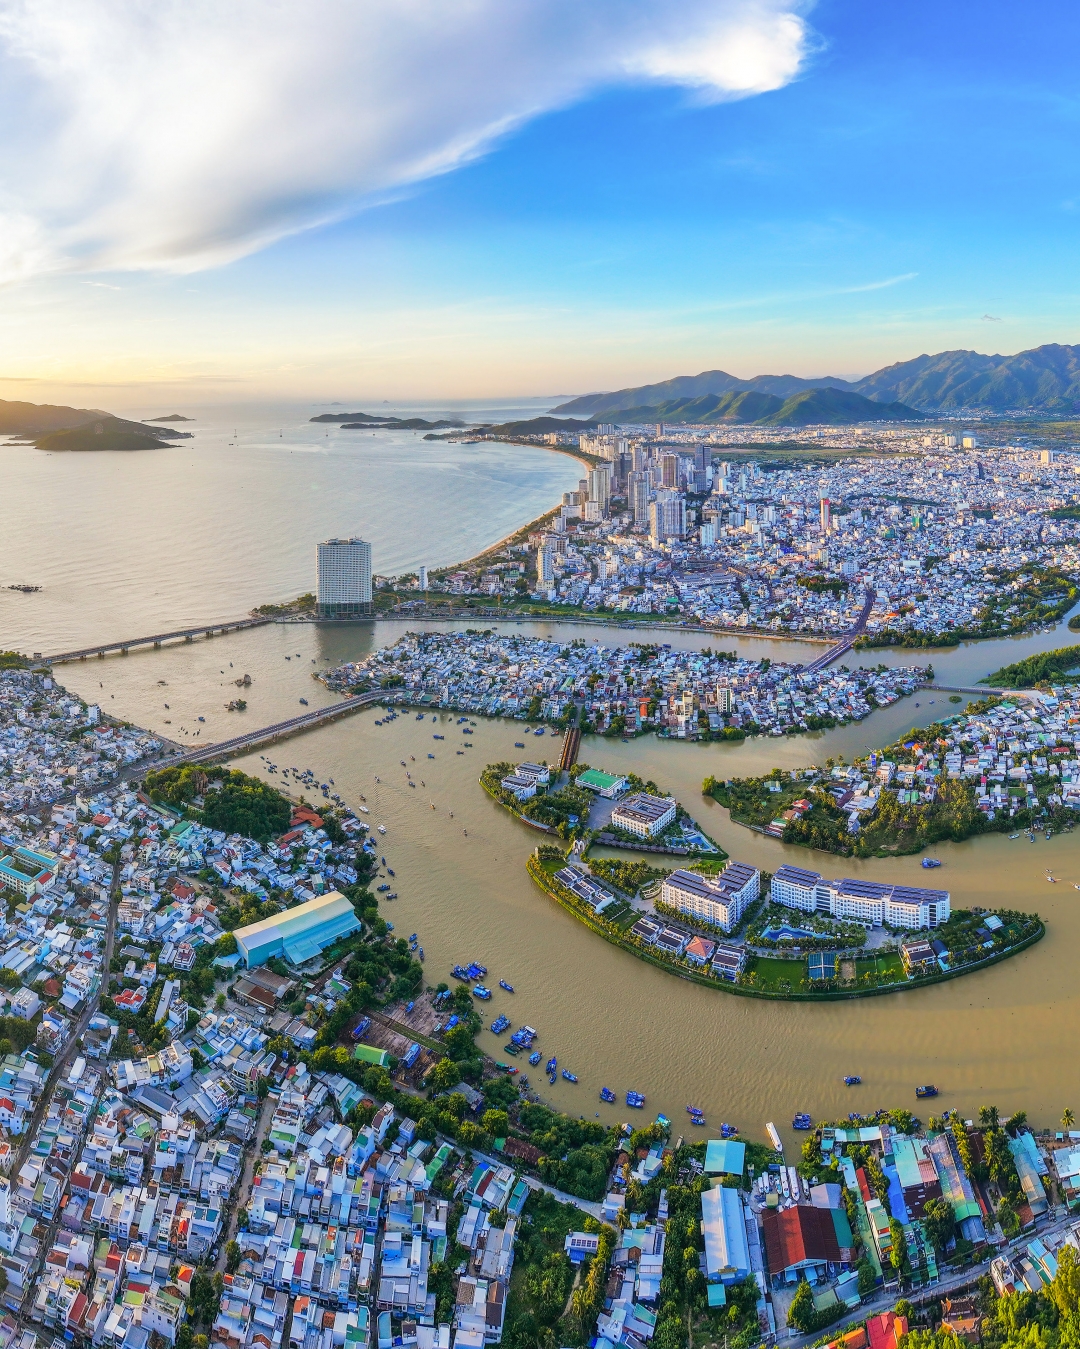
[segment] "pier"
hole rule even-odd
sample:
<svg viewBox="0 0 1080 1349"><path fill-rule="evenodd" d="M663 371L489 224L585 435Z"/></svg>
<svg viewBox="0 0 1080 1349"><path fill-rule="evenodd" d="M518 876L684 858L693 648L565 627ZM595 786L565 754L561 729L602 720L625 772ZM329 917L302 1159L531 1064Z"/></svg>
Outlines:
<svg viewBox="0 0 1080 1349"><path fill-rule="evenodd" d="M180 640L191 642L199 635L208 638L266 625L273 621L270 617L249 617L241 620L209 625L203 624L193 627L131 639L99 644L85 648L44 656L40 653L33 653L33 659L49 666L96 657L102 660L109 651L125 654L131 649L143 646L158 648L165 642Z"/></svg>

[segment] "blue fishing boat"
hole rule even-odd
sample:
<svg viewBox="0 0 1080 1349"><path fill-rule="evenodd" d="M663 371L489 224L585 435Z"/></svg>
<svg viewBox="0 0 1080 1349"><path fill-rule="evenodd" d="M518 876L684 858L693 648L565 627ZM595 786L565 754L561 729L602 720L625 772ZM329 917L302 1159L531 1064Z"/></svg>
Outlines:
<svg viewBox="0 0 1080 1349"><path fill-rule="evenodd" d="M689 1104L685 1107L687 1112L692 1115L700 1115L704 1112L699 1108Z"/></svg>
<svg viewBox="0 0 1080 1349"><path fill-rule="evenodd" d="M466 968L460 965L455 965L451 971L452 977L465 982L469 981L471 976Z"/></svg>
<svg viewBox="0 0 1080 1349"><path fill-rule="evenodd" d="M561 1075L564 1080L574 1083L577 1083L578 1079L576 1075L564 1068L562 1071Z"/></svg>
<svg viewBox="0 0 1080 1349"><path fill-rule="evenodd" d="M537 1050L532 1053L529 1058L529 1063L534 1066L539 1064L542 1056L540 1051Z"/></svg>
<svg viewBox="0 0 1080 1349"><path fill-rule="evenodd" d="M861 1077L857 1075L849 1075L844 1078L844 1082L846 1086L861 1085Z"/></svg>
<svg viewBox="0 0 1080 1349"><path fill-rule="evenodd" d="M499 987L508 992L513 993L515 991L512 985L507 982L507 981L500 979L499 983Z"/></svg>
<svg viewBox="0 0 1080 1349"><path fill-rule="evenodd" d="M544 1070L551 1075L555 1075L557 1068L557 1060L555 1056L552 1056L547 1063Z"/></svg>
<svg viewBox="0 0 1080 1349"><path fill-rule="evenodd" d="M506 1015L501 1015L492 1022L490 1029L493 1033L500 1034L510 1025L510 1020Z"/></svg>
<svg viewBox="0 0 1080 1349"><path fill-rule="evenodd" d="M732 1139L736 1138L739 1132L738 1126L726 1123L722 1123L720 1129L721 1139Z"/></svg>
<svg viewBox="0 0 1080 1349"><path fill-rule="evenodd" d="M938 1096L938 1089L933 1085L926 1085L922 1086L917 1086L915 1090L915 1094L917 1098L922 1099L934 1097Z"/></svg>
<svg viewBox="0 0 1080 1349"><path fill-rule="evenodd" d="M525 748L524 742L515 742L515 748Z"/></svg>
<svg viewBox="0 0 1080 1349"><path fill-rule="evenodd" d="M921 864L924 869L932 869L939 868L942 864L940 860L928 857L924 857Z"/></svg>
<svg viewBox="0 0 1080 1349"><path fill-rule="evenodd" d="M639 1109L643 1108L645 1101L645 1096L635 1091L626 1091L626 1103L628 1107Z"/></svg>
<svg viewBox="0 0 1080 1349"><path fill-rule="evenodd" d="M669 1118L661 1113L657 1117L656 1123L664 1128L670 1127L671 1122Z"/></svg>
<svg viewBox="0 0 1080 1349"><path fill-rule="evenodd" d="M794 1130L806 1131L812 1127L812 1123L810 1114L803 1112L797 1112L794 1116L792 1126Z"/></svg>
<svg viewBox="0 0 1080 1349"><path fill-rule="evenodd" d="M605 1086L600 1089L600 1100L606 1103L615 1103L617 1099L615 1093Z"/></svg>
<svg viewBox="0 0 1080 1349"><path fill-rule="evenodd" d="M477 984L472 990L472 995L482 1001L490 1000L492 995L490 990L481 984Z"/></svg>

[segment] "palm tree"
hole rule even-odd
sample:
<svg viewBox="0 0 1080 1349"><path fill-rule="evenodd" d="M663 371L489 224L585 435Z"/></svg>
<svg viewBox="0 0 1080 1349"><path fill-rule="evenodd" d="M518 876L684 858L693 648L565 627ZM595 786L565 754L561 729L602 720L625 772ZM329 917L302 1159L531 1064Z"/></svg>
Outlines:
<svg viewBox="0 0 1080 1349"><path fill-rule="evenodd" d="M996 1128L999 1122L999 1112L997 1106L984 1106L979 1108L979 1119L980 1123L983 1127Z"/></svg>
<svg viewBox="0 0 1080 1349"><path fill-rule="evenodd" d="M1068 1106L1063 1110L1062 1119L1062 1126L1065 1131L1071 1130L1075 1119L1073 1111Z"/></svg>

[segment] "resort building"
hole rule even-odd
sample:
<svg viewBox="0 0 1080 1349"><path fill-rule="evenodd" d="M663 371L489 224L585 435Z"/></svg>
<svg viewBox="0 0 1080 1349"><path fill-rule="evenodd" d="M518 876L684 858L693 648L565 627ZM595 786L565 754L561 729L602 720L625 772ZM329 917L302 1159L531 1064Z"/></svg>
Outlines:
<svg viewBox="0 0 1080 1349"><path fill-rule="evenodd" d="M824 912L841 919L850 919L869 927L886 925L907 930L922 930L937 927L948 920L950 913L950 894L944 891L900 885L892 885L852 878L826 881L819 873L784 864L775 873L771 887L771 898L777 903L806 912Z"/></svg>
<svg viewBox="0 0 1080 1349"><path fill-rule="evenodd" d="M670 874L662 884L661 902L692 919L718 927L727 932L737 926L747 908L760 895L760 871L746 864L731 861L719 877L706 877L694 872L679 869Z"/></svg>
<svg viewBox="0 0 1080 1349"><path fill-rule="evenodd" d="M359 930L361 925L349 900L336 890L305 903L235 931L238 950L246 966L251 967L263 964L272 956L280 956L297 966L313 958L342 937Z"/></svg>
<svg viewBox="0 0 1080 1349"><path fill-rule="evenodd" d="M533 780L537 785L547 785L550 780L550 768L545 765L541 765L529 762L517 764L516 771L516 776Z"/></svg>
<svg viewBox="0 0 1080 1349"><path fill-rule="evenodd" d="M584 787L607 799L614 799L618 797L625 791L628 784L625 778L590 768L581 773L577 779L576 785Z"/></svg>
<svg viewBox="0 0 1080 1349"><path fill-rule="evenodd" d="M369 616L373 611L372 593L371 544L357 537L329 539L319 544L317 552L317 592L319 617L327 619L345 619Z"/></svg>
<svg viewBox="0 0 1080 1349"><path fill-rule="evenodd" d="M523 801L535 796L537 788L536 779L518 773L510 775L500 780L500 784L503 789L512 793L518 801Z"/></svg>
<svg viewBox="0 0 1080 1349"><path fill-rule="evenodd" d="M654 837L675 820L677 803L674 797L663 798L644 793L635 793L615 807L610 816L611 825L642 837ZM579 782L589 775L582 774Z"/></svg>

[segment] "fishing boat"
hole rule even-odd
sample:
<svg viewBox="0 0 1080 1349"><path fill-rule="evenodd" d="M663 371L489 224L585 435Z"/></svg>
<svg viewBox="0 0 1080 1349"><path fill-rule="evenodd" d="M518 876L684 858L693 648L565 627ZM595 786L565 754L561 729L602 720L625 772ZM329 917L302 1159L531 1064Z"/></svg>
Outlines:
<svg viewBox="0 0 1080 1349"><path fill-rule="evenodd" d="M534 736L543 736L545 733L545 727L540 727L533 731Z"/></svg>
<svg viewBox="0 0 1080 1349"><path fill-rule="evenodd" d="M606 1103L615 1103L617 1099L615 1093L605 1086L600 1089L600 1100Z"/></svg>
<svg viewBox="0 0 1080 1349"><path fill-rule="evenodd" d="M706 1126L707 1122L704 1115L696 1115L691 1118L691 1126Z"/></svg>
<svg viewBox="0 0 1080 1349"><path fill-rule="evenodd" d="M809 1130L812 1126L812 1122L810 1114L803 1112L796 1112L793 1118L792 1129L802 1131Z"/></svg>
<svg viewBox="0 0 1080 1349"><path fill-rule="evenodd" d="M1009 836L1009 840L1011 841L1016 839L1020 836L1019 833L1014 833Z"/></svg>
<svg viewBox="0 0 1080 1349"><path fill-rule="evenodd" d="M507 982L507 981L500 979L499 983L499 987L505 991L512 993L515 991L512 985Z"/></svg>
<svg viewBox="0 0 1080 1349"><path fill-rule="evenodd" d="M687 1112L692 1115L699 1115L704 1113L700 1108L689 1104L685 1107Z"/></svg>
<svg viewBox="0 0 1080 1349"><path fill-rule="evenodd" d="M783 1145L775 1125L771 1122L766 1122L766 1131L774 1149L778 1152L783 1152Z"/></svg>
<svg viewBox="0 0 1080 1349"><path fill-rule="evenodd" d="M626 1091L626 1105L629 1107L639 1109L643 1108L645 1103L645 1096L635 1091Z"/></svg>
<svg viewBox="0 0 1080 1349"><path fill-rule="evenodd" d="M518 1046L512 1042L507 1042L503 1047L504 1051L515 1057L521 1052L519 1046Z"/></svg>
<svg viewBox="0 0 1080 1349"><path fill-rule="evenodd" d="M671 1121L666 1115L659 1113L655 1122L663 1128L667 1128L670 1127Z"/></svg>
<svg viewBox="0 0 1080 1349"><path fill-rule="evenodd" d="M561 1073L562 1078L567 1081L574 1083L577 1083L578 1079L576 1075L569 1070L564 1068Z"/></svg>
<svg viewBox="0 0 1080 1349"><path fill-rule="evenodd" d="M382 824L377 825L377 830L381 835L385 835L387 831L386 825Z"/></svg>
<svg viewBox="0 0 1080 1349"><path fill-rule="evenodd" d="M300 704L306 706L308 705L308 700L302 697L298 699Z"/></svg>
<svg viewBox="0 0 1080 1349"><path fill-rule="evenodd" d="M547 1063L544 1070L550 1075L555 1075L557 1068L557 1058L553 1055Z"/></svg>
<svg viewBox="0 0 1080 1349"><path fill-rule="evenodd" d="M537 1050L532 1053L529 1058L529 1063L534 1066L539 1064L542 1056L540 1051Z"/></svg>
<svg viewBox="0 0 1080 1349"><path fill-rule="evenodd" d="M418 958L420 962L424 962L425 958L424 949L423 947L419 947L417 952Z"/></svg>
<svg viewBox="0 0 1080 1349"><path fill-rule="evenodd" d="M515 742L515 748L520 748L524 750L525 746L524 742Z"/></svg>
<svg viewBox="0 0 1080 1349"><path fill-rule="evenodd" d="M493 1033L498 1034L502 1033L510 1025L510 1019L504 1015L499 1015L492 1023L490 1028Z"/></svg>
<svg viewBox="0 0 1080 1349"><path fill-rule="evenodd" d="M924 857L921 864L924 869L932 869L939 868L942 864L940 860L928 857Z"/></svg>
<svg viewBox="0 0 1080 1349"><path fill-rule="evenodd" d="M935 1097L939 1094L937 1087L933 1085L924 1085L915 1087L915 1094L917 1098L922 1099Z"/></svg>
<svg viewBox="0 0 1080 1349"><path fill-rule="evenodd" d="M861 1077L857 1075L849 1075L844 1078L844 1082L846 1086L861 1085Z"/></svg>
<svg viewBox="0 0 1080 1349"><path fill-rule="evenodd" d="M482 1001L490 1000L492 995L490 990L481 984L477 984L472 990L472 995Z"/></svg>
<svg viewBox="0 0 1080 1349"><path fill-rule="evenodd" d="M469 981L470 977L467 969L460 965L454 965L451 971L451 976L464 982Z"/></svg>
<svg viewBox="0 0 1080 1349"><path fill-rule="evenodd" d="M724 1140L736 1138L739 1132L738 1126L722 1122L720 1127L721 1139Z"/></svg>
<svg viewBox="0 0 1080 1349"><path fill-rule="evenodd" d="M433 738L437 740L444 740L445 736L441 734L433 734Z"/></svg>

